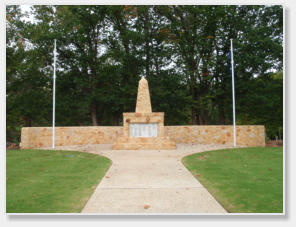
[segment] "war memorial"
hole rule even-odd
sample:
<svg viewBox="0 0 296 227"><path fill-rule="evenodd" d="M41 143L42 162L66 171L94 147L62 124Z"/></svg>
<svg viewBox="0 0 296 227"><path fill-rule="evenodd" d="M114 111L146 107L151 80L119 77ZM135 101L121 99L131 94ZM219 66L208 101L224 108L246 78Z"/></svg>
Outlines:
<svg viewBox="0 0 296 227"><path fill-rule="evenodd" d="M233 127L230 125L193 125L171 126L164 126L165 117L165 113L161 112L152 112L148 83L144 77L139 82L135 113L123 113L123 126L97 126L75 127L55 127L55 140L56 146L82 145L91 144L112 144L113 150L150 149L175 149L177 144L232 144L233 138ZM21 149L51 147L52 141L52 127L23 127L21 133ZM238 125L236 129L237 143L238 146L265 146L265 128L261 125Z"/></svg>

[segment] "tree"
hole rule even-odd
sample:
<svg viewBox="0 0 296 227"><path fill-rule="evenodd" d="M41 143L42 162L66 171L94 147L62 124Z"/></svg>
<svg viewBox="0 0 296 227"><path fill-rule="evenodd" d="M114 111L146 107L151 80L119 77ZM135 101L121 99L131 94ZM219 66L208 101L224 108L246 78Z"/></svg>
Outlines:
<svg viewBox="0 0 296 227"><path fill-rule="evenodd" d="M231 6L227 5L193 6L92 6L39 6L33 7L34 21L23 21L24 16L18 6L7 6L7 125L12 139L21 126L51 125L53 43L56 38L58 48L56 100L56 124L61 126L84 125L122 125L122 112L134 112L138 82L141 76L145 76L149 82L153 111L166 112L166 124L232 124L232 101L229 53L230 47L230 39L234 39L234 53L237 119L239 124L265 124L268 137L274 138L276 134L281 134L282 122L282 96L278 95L282 87L282 82L274 72L282 72L282 6ZM271 116L266 110L271 111L277 115Z"/></svg>
<svg viewBox="0 0 296 227"><path fill-rule="evenodd" d="M6 52L6 58L7 64L6 69L7 91L6 89L7 105L7 139L10 141L14 141L19 140L20 127L24 126L28 127L36 125L46 125L49 119L49 99L50 93L47 88L48 78L46 74L43 70L47 65L47 63L39 51L28 48L30 44L27 39L26 33L29 26L22 20L23 14L18 6L7 6L7 29Z"/></svg>
<svg viewBox="0 0 296 227"><path fill-rule="evenodd" d="M248 84L248 93L246 93L240 97L242 103L245 103L240 108L241 112L238 117L238 123L243 124L265 125L266 131L266 136L270 139L282 138L283 134L283 72L277 73L271 73L267 75L261 75L256 78L253 78Z"/></svg>

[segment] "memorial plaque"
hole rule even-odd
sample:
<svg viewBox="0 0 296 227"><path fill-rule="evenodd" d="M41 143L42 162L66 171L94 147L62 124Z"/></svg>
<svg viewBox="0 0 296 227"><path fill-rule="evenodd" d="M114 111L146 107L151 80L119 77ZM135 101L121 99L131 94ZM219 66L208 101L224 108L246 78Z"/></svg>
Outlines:
<svg viewBox="0 0 296 227"><path fill-rule="evenodd" d="M158 133L158 124L156 123L132 123L128 125L130 126L129 127L130 137L157 137Z"/></svg>

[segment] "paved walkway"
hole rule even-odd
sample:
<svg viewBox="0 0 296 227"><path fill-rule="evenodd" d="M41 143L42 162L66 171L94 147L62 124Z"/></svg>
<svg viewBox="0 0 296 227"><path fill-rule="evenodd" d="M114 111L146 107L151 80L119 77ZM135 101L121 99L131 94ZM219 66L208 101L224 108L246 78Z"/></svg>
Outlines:
<svg viewBox="0 0 296 227"><path fill-rule="evenodd" d="M81 213L180 213L227 213L224 209L200 183L192 175L184 166L180 160L185 156L194 153L210 150L226 148L228 146L216 145L189 145L177 144L177 150L111 150L111 145L92 145L57 147L57 149L76 150L99 154L107 157L112 160L112 164L105 176L97 187Z"/></svg>

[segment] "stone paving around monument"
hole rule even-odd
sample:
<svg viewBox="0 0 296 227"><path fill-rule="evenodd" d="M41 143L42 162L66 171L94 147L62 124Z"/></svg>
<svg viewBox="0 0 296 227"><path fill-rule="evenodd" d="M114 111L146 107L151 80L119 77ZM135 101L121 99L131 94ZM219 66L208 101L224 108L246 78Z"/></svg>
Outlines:
<svg viewBox="0 0 296 227"><path fill-rule="evenodd" d="M194 153L230 147L225 145L204 145L178 144L176 150L111 150L111 144L103 145L85 145L61 147L55 148L61 150L75 150L93 153L105 156L112 160L112 165L102 180L97 187L81 213L113 214L117 213L126 214L136 214L155 213L153 214L166 213L227 213L224 209L200 183L192 175L185 167L181 161L184 156Z"/></svg>

